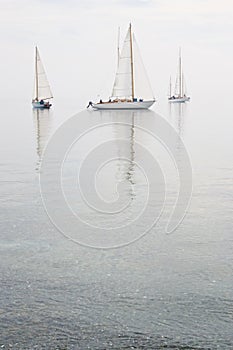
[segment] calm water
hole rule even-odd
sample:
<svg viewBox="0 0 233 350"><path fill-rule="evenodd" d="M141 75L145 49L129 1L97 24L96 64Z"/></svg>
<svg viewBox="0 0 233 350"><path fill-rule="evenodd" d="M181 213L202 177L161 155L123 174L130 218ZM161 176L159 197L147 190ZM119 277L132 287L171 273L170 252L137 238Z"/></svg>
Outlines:
<svg viewBox="0 0 233 350"><path fill-rule="evenodd" d="M93 120L112 124L104 131L88 139L75 148L67 161L64 177L68 194L74 170L88 147L101 137L103 141L111 138L116 141L114 150L119 160L105 169L105 173L99 180L99 190L110 201L113 187L118 180L127 179L130 190L126 189L125 193L132 201L131 216L136 214L145 193L145 182L133 164L140 156L134 149L134 143L138 140L148 146L164 164L167 174L167 195L164 211L157 225L148 233L134 243L122 248L105 250L84 247L65 238L50 222L41 201L38 176L42 153L48 139L62 122L78 112L83 106L77 106L75 101L58 101L51 111L33 112L27 101L20 101L14 110L7 102L2 111L2 121L0 144L1 187L0 282L0 347L7 349L203 349L233 349L233 259L232 199L233 195L233 140L232 135L233 121L229 99L218 99L217 94L203 99L197 93L190 103L184 106L168 106L166 100L162 101L152 109L157 113L161 113L175 128L184 141L191 158L193 170L193 194L189 211L179 228L171 236L163 232L177 195L177 184L169 158L159 147L148 141L134 128L134 123L145 117L145 125L156 133L156 126L153 122L154 113L150 111L150 122L143 113L123 112L123 116L131 126L116 126L119 115L112 113L86 112L87 121L91 124ZM70 198L86 219L97 220L89 208L82 205L80 197ZM118 139L128 139L130 148L122 146ZM127 157L132 160L132 164L125 163L122 157ZM176 153L179 157L179 138L177 137ZM88 233L91 237L96 233L93 228ZM120 218L126 223L130 217L126 216ZM59 209L54 201L54 212Z"/></svg>

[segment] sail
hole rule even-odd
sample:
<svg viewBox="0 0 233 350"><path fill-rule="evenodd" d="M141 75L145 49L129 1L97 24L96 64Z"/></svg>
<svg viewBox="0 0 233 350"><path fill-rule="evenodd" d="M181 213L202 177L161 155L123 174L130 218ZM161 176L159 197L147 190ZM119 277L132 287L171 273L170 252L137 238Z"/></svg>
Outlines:
<svg viewBox="0 0 233 350"><path fill-rule="evenodd" d="M178 68L176 81L175 88L175 96L182 97L184 93L183 88L184 90L183 79L182 65L181 56L181 48L179 52L179 57Z"/></svg>
<svg viewBox="0 0 233 350"><path fill-rule="evenodd" d="M168 97L172 97L172 79L170 75L169 85L168 90L168 94L167 92Z"/></svg>
<svg viewBox="0 0 233 350"><path fill-rule="evenodd" d="M143 63L139 48L134 35L133 36L133 47L134 51L133 52L134 72L135 98L139 99L152 100L154 99L153 91L152 90L146 70Z"/></svg>
<svg viewBox="0 0 233 350"><path fill-rule="evenodd" d="M174 93L175 91L175 96L179 96L179 97L181 96L180 89L181 84L180 80L180 76L178 73L177 76L175 85L175 89Z"/></svg>
<svg viewBox="0 0 233 350"><path fill-rule="evenodd" d="M127 99L137 98L138 99L154 99L153 93L151 88L147 74L145 70L138 46L134 35L131 36L131 26L130 26L126 35L122 49L118 59L118 65L112 93L112 98ZM132 47L131 44L131 37L132 39Z"/></svg>
<svg viewBox="0 0 233 350"><path fill-rule="evenodd" d="M127 98L131 99L132 97L132 80L131 63L130 32L130 28L129 28L126 36L124 42L118 61L118 65L115 79L112 92L112 97L115 98Z"/></svg>
<svg viewBox="0 0 233 350"><path fill-rule="evenodd" d="M184 74L182 74L182 81L183 91L183 95L187 95L188 91L187 90L187 86L186 81L184 77Z"/></svg>
<svg viewBox="0 0 233 350"><path fill-rule="evenodd" d="M36 73L35 80L35 92L34 96L39 100L44 99L48 99L53 97L52 94L49 84L39 53L38 48L36 48L36 59L35 66L36 64L35 71L35 75Z"/></svg>

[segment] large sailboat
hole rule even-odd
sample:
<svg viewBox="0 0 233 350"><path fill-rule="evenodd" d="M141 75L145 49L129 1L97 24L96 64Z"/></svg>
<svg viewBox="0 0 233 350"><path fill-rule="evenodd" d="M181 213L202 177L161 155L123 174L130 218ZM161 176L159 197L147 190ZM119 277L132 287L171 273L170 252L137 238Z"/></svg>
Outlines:
<svg viewBox="0 0 233 350"><path fill-rule="evenodd" d="M34 97L32 101L33 108L48 109L53 105L50 103L50 99L53 98L52 94L46 74L39 54L38 48L36 46L35 51L35 86Z"/></svg>
<svg viewBox="0 0 233 350"><path fill-rule="evenodd" d="M108 101L105 102L101 100L97 103L88 103L95 109L134 109L147 109L152 106L155 100L140 54L135 38L132 32L132 28L130 23L121 52L118 55L118 62L116 75L111 96Z"/></svg>
<svg viewBox="0 0 233 350"><path fill-rule="evenodd" d="M176 81L174 94L172 96L172 86L171 79L170 77L169 94L168 101L172 103L183 103L189 101L190 101L190 97L187 96L186 93L185 83L182 65L181 50L181 48L179 52L179 56L178 71Z"/></svg>

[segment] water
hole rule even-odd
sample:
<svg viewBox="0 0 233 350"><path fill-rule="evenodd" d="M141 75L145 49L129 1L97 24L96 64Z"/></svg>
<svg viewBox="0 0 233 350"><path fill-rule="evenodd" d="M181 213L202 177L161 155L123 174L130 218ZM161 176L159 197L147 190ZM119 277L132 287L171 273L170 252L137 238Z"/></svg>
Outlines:
<svg viewBox="0 0 233 350"><path fill-rule="evenodd" d="M145 126L157 133L153 119L157 116L151 112L150 119L139 113L124 112L123 116L131 126L121 126L113 124L120 120L115 113L86 112L85 116L90 125L95 121L112 124L103 131L83 140L79 146L73 148L64 168L65 188L72 202L85 219L105 225L104 215L94 215L90 208L84 206L80 198L72 195L72 180L75 176L75 171L89 146L111 138L115 140L115 151L119 160L108 166L98 180L99 192L109 201L114 198L113 187L118 180L126 179L127 186L123 189L124 199L131 200L130 212L117 218L123 222L132 219L144 199L145 189L145 180L133 163L141 157L133 147L137 140L148 146L164 166L168 188L164 211L157 225L148 233L133 243L118 249L92 249L71 241L55 228L49 219L41 201L38 179L42 153L48 139L61 123L82 108L81 103L77 108L76 101L58 101L51 111L32 112L27 100L22 100L15 110L6 102L3 110L4 126L1 130L1 180L0 291L0 346L5 349L204 349L233 349L232 322L233 313L232 236L232 159L233 147L232 134L233 120L230 114L231 106L227 99L223 103L214 96L209 96L200 103L202 96L197 93L189 104L182 106L168 106L164 99L152 109L164 115L165 119L176 128L177 132L183 139L191 158L193 170L193 196L188 213L177 230L168 236L164 231L177 195L177 179L170 159L159 143L155 144L133 127L133 123L145 118ZM96 234L93 228L77 237L85 242ZM63 213L59 203L54 201L54 212ZM123 147L119 139L129 140L129 148ZM175 153L179 158L180 142L178 136ZM126 163L121 157L128 157L132 163ZM48 182L48 188L54 185ZM56 192L51 196L56 199Z"/></svg>

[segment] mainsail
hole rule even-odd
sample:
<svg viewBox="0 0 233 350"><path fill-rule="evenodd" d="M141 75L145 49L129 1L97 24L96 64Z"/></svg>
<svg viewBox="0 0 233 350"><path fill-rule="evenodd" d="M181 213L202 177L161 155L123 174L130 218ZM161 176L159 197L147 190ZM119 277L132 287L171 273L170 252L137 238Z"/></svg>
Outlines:
<svg viewBox="0 0 233 350"><path fill-rule="evenodd" d="M120 53L118 61L118 65L115 79L112 92L112 97L121 98L126 98L131 99L132 97L132 83L131 78L132 74L131 69L131 52L130 48L131 44L130 45L131 40L130 35L131 35L130 30L130 28L129 28L125 38L121 53Z"/></svg>
<svg viewBox="0 0 233 350"><path fill-rule="evenodd" d="M176 80L175 91L175 95L179 97L183 97L184 93L185 95L184 77L182 69L181 48L179 51L179 56L178 71Z"/></svg>
<svg viewBox="0 0 233 350"><path fill-rule="evenodd" d="M53 97L52 94L49 84L39 53L38 49L36 46L35 65L35 90L34 95L35 99L40 100L44 99L43 100L52 98Z"/></svg>
<svg viewBox="0 0 233 350"><path fill-rule="evenodd" d="M112 98L124 99L128 99L132 100L135 98L154 99L153 93L141 58L140 52L134 36L131 31L131 24L125 38L121 52L118 59L118 65L115 79L112 92Z"/></svg>

